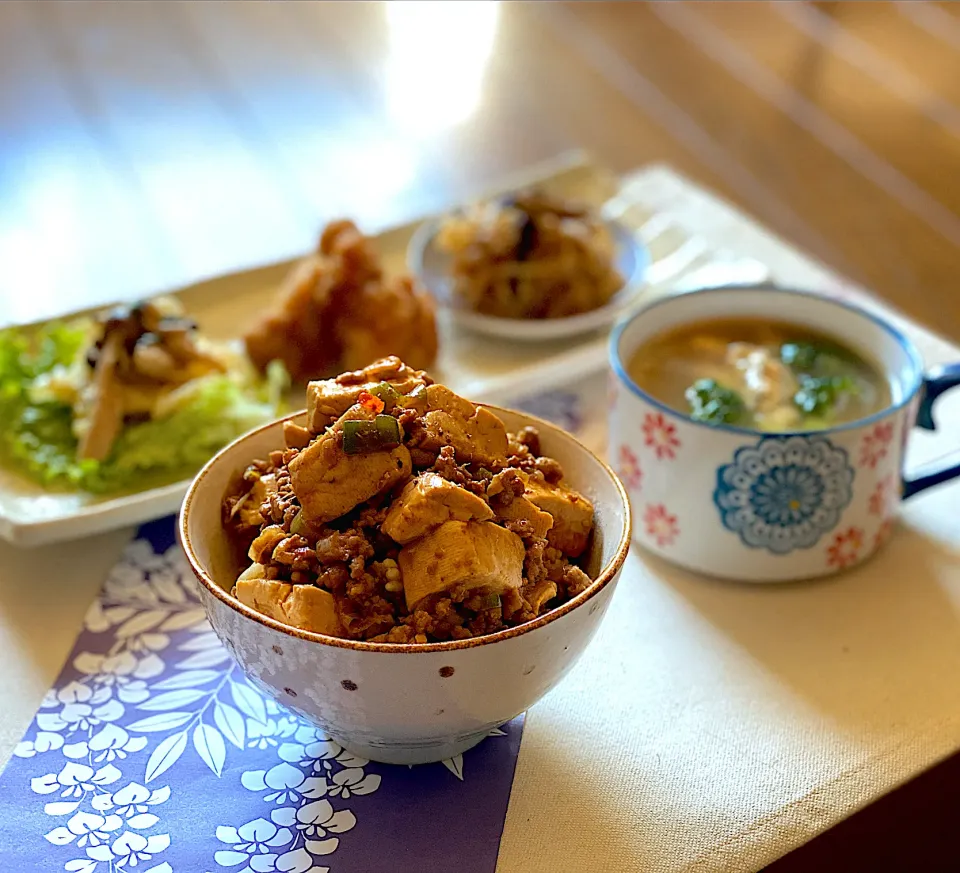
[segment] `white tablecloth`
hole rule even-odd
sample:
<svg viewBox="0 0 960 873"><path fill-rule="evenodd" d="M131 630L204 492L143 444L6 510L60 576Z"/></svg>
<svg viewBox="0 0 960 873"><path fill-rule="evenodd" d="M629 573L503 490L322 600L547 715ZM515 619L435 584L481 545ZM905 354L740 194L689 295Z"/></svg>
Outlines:
<svg viewBox="0 0 960 873"><path fill-rule="evenodd" d="M960 747L960 486L950 484L910 502L894 539L874 561L851 573L814 584L754 588L710 581L677 571L634 551L629 560L606 622L591 649L569 677L528 715L497 873L580 871L754 871ZM0 759L5 762L68 654L84 613L130 530L36 551L20 551L0 543ZM653 167L628 178L624 194L649 210L667 211L680 226L720 247L768 264L776 281L799 286L838 287L839 280L742 216L666 169ZM946 437L919 436L910 451L912 461L929 459L950 450L949 433L960 434L960 403L949 398L939 404ZM924 331L907 325L930 363L960 358L960 353Z"/></svg>

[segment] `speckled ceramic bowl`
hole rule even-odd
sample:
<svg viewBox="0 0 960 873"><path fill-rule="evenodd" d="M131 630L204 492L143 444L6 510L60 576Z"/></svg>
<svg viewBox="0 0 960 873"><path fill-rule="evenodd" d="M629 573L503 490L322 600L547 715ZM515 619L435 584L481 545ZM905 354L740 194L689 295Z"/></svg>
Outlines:
<svg viewBox="0 0 960 873"><path fill-rule="evenodd" d="M530 423L540 430L544 453L561 461L569 484L591 498L596 508L596 528L585 569L595 581L584 593L530 623L476 639L427 644L391 645L344 640L290 628L245 606L229 593L239 569L221 521L221 501L231 481L250 461L282 446L282 421L267 425L233 442L210 461L192 483L181 510L179 532L188 560L200 584L201 598L213 628L255 685L318 726L351 752L382 763L413 764L442 760L473 747L495 728L532 706L567 673L593 637L609 604L629 546L631 525L629 502L623 486L610 468L567 433L548 423L523 414L492 407L512 432Z"/></svg>

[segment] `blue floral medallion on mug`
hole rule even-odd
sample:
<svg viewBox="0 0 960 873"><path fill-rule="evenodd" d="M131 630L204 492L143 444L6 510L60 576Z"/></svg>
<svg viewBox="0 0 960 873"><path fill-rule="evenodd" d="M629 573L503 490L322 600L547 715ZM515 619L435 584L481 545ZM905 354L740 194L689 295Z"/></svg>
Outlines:
<svg viewBox="0 0 960 873"><path fill-rule="evenodd" d="M776 554L787 554L795 549L810 548L837 525L843 511L852 499L852 485L855 473L843 448L835 446L822 436L764 436L755 445L737 449L732 462L718 469L714 501L720 511L723 526L739 535L744 544L750 547L766 549Z"/></svg>

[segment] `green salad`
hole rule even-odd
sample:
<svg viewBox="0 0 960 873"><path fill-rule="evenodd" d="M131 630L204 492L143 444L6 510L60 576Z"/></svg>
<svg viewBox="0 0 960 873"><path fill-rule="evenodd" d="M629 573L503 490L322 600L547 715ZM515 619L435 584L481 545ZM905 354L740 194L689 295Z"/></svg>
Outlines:
<svg viewBox="0 0 960 873"><path fill-rule="evenodd" d="M0 463L52 489L83 490L99 494L143 489L190 476L221 447L248 430L279 415L288 380L282 365L273 364L264 379L241 357L229 365L193 378L185 375L149 414L125 415L121 407L117 427L101 457L83 457L78 449L83 436L77 430L78 400L86 379L88 393L97 367L96 356L100 346L90 345L97 332L96 321L82 320L52 323L36 328L9 328L0 330ZM145 336L156 346L156 336L142 332L139 339ZM78 383L81 389L63 390Z"/></svg>

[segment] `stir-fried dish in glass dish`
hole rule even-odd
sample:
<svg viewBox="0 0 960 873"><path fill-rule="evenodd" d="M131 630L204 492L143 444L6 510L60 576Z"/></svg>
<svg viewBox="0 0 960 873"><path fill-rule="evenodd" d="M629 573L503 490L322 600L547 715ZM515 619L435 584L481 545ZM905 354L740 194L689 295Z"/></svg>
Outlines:
<svg viewBox="0 0 960 873"><path fill-rule="evenodd" d="M471 311L504 318L525 319L564 318L604 307L623 285L625 280L616 269L616 242L602 218L587 206L550 196L532 189L492 202L478 204L444 220L436 240L438 248L450 256L450 277L454 297Z"/></svg>
<svg viewBox="0 0 960 873"><path fill-rule="evenodd" d="M306 426L287 421L284 428L286 447L252 463L224 500L224 522L252 563L237 578L233 593L244 604L289 626L343 638L384 643L422 643L473 638L527 622L583 592L592 581L576 562L585 553L594 525L594 508L587 498L566 486L560 463L542 455L537 431L530 427L511 435L494 412L474 404L392 356L360 370L308 385Z"/></svg>

